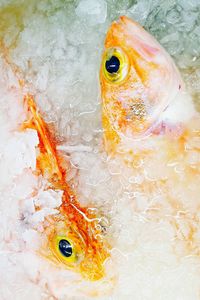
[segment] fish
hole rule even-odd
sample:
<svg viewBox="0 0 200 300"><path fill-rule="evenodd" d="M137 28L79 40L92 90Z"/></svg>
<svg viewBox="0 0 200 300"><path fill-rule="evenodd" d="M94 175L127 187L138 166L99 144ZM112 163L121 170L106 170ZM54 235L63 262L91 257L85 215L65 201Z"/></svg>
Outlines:
<svg viewBox="0 0 200 300"><path fill-rule="evenodd" d="M197 234L199 223L199 218L198 214L200 201L200 117L193 100L187 91L179 71L172 58L156 39L139 24L128 17L122 16L112 23L106 35L100 68L100 77L103 137L104 145L110 160L114 160L123 174L124 192L131 201L132 212L138 216L143 216L144 220L159 224L164 222L170 226L167 230L173 233L169 242L173 252L179 256L192 255L199 255L199 240Z"/></svg>
<svg viewBox="0 0 200 300"><path fill-rule="evenodd" d="M105 273L104 263L109 256L109 247L104 238L105 227L102 226L102 217L96 213L95 209L80 206L74 191L70 187L66 179L67 176L66 171L62 166L62 159L58 153L56 147L57 143L56 140L50 131L41 114L32 95L26 94L23 101L27 117L25 121L20 125L20 130L24 131L29 130L36 130L39 140L37 155L36 169L33 173L37 176L42 176L46 181L45 190L58 191L62 193L62 203L58 209L58 214L46 217L41 234L43 243L37 253L46 258L58 267L74 271L80 273L83 278L92 281L97 281L104 277ZM41 208L38 206L36 211L40 211Z"/></svg>
<svg viewBox="0 0 200 300"><path fill-rule="evenodd" d="M185 86L179 72L172 59L160 44L146 31L137 23L124 15L117 21L113 22L108 31L105 40L105 44L100 71L100 78L102 102L102 121L104 129L105 147L114 149L117 144L133 141L144 139L162 127L162 131L167 128L176 128L178 130L179 125L191 119L195 114L194 105L185 90Z"/></svg>

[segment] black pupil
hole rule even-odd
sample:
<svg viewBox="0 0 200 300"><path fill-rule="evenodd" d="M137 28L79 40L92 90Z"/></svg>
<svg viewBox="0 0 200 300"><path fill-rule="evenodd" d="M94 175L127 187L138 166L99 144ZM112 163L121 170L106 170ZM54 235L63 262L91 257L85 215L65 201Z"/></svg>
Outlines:
<svg viewBox="0 0 200 300"><path fill-rule="evenodd" d="M120 66L120 62L118 58L116 56L112 56L109 60L107 60L105 65L106 67L107 72L112 73L110 74L118 72Z"/></svg>
<svg viewBox="0 0 200 300"><path fill-rule="evenodd" d="M70 243L66 240L63 239L59 241L59 249L63 256L68 257L70 257L72 254L72 247Z"/></svg>

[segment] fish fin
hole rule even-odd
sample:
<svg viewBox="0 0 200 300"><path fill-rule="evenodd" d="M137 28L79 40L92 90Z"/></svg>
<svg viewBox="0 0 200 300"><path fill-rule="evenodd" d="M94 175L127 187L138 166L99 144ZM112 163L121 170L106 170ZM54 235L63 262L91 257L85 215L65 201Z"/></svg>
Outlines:
<svg viewBox="0 0 200 300"><path fill-rule="evenodd" d="M34 129L37 131L39 139L39 145L40 153L37 158L37 165L39 170L51 180L55 180L58 181L62 180L63 176L59 165L57 156L56 149L53 143L53 139L48 129L46 124L41 115L32 96L27 94L24 98L24 104L27 108L28 115L28 119L22 125L22 129L26 129L29 128Z"/></svg>

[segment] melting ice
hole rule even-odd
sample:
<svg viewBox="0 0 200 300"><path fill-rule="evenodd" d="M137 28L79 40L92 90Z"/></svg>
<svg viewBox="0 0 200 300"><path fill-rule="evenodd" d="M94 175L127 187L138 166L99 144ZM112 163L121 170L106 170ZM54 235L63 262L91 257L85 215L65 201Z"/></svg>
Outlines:
<svg viewBox="0 0 200 300"><path fill-rule="evenodd" d="M180 212L177 221L179 225L178 238L174 236L174 229L169 220L170 209L165 205L163 212L159 212L160 194L156 194L154 199L148 199L148 193L140 193L136 190L130 190L130 184L134 183L139 185L143 179L139 173L124 169L122 164L108 158L103 148L99 85L99 69L104 38L110 23L124 13L139 22L154 35L173 57L180 70L197 109L200 107L200 57L200 0L185 1L131 0L65 0L33 0L29 1L17 0L0 0L0 99L1 103L0 120L0 226L0 299L29 299L33 300L48 299L142 299L195 299L199 299L200 260L199 255L199 214L192 215L194 208L198 211L195 200L188 191L188 200L191 211L187 215L187 222L180 216L186 212ZM19 85L13 73L13 69L23 78L28 91L34 94L38 105L43 113L46 121L55 128L59 142L59 149L69 163L68 181L76 191L80 202L85 205L91 203L106 215L108 223L107 232L112 244L111 258L106 262L107 278L99 282L88 283L71 271L56 268L40 257L35 252L41 241L28 224L33 223L39 229L40 222L47 215L54 214L62 196L53 192L47 197L41 181L28 168L34 168L36 161L35 147L38 142L37 135L31 130L25 133L19 132L18 127L25 119ZM162 163L162 157L154 158L146 171L155 179L166 171ZM189 234L194 234L194 251L189 252L185 251L184 240ZM153 200L158 205L154 207L155 218L152 222L146 219L145 212ZM39 216L34 209L33 203L38 201L45 207ZM191 152L190 160L192 164L199 159L199 155ZM199 138L191 141L193 147L199 148L200 144ZM33 191L40 189L37 199L32 197ZM199 186L196 178L192 187L193 191ZM177 238L174 249L170 248L172 241ZM182 173L181 162L177 168L177 172ZM179 196L183 192L176 187L175 191ZM159 162L159 168L153 168ZM53 196L54 202L48 202Z"/></svg>

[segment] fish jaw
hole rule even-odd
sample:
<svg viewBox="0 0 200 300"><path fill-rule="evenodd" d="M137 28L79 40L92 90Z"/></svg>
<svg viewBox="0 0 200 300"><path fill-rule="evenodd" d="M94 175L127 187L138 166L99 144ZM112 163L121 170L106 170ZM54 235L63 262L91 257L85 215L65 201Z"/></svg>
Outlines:
<svg viewBox="0 0 200 300"><path fill-rule="evenodd" d="M158 42L137 23L124 16L116 22L113 22L106 36L105 45L100 72L100 77L102 101L103 126L105 132L104 139L108 147L111 148L123 138L138 139L149 135L162 120L162 114L178 99L185 93L185 88L179 72L172 59ZM112 48L121 50L127 57L129 71L124 79L118 83L109 81L106 77L104 69L106 53ZM114 139L110 144L109 138Z"/></svg>

